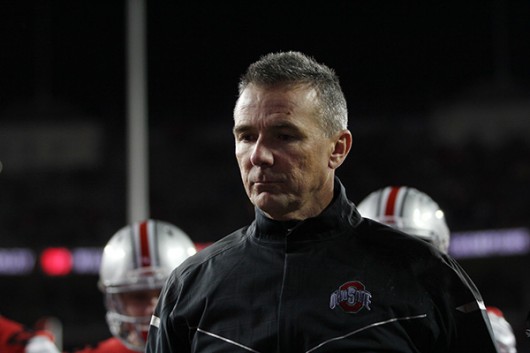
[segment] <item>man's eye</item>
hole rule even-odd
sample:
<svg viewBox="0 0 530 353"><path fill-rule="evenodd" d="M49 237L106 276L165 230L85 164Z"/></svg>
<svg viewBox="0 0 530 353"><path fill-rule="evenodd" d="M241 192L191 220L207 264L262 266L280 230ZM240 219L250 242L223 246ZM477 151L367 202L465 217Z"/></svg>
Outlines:
<svg viewBox="0 0 530 353"><path fill-rule="evenodd" d="M279 139L283 141L291 141L295 139L295 136L288 134L280 134L278 135L278 139Z"/></svg>
<svg viewBox="0 0 530 353"><path fill-rule="evenodd" d="M242 134L238 136L238 140L241 141L247 141L245 142L255 141L255 136L251 134Z"/></svg>

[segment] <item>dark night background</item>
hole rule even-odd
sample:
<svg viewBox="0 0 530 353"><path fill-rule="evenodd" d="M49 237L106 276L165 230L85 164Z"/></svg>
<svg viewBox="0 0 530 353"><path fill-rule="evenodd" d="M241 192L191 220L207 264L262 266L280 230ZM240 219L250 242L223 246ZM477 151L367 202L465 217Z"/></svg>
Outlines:
<svg viewBox="0 0 530 353"><path fill-rule="evenodd" d="M241 185L233 151L231 127L238 77L249 64L270 51L299 50L336 69L349 104L351 130L356 141L348 160L338 173L356 203L372 191L387 185L411 185L431 195L444 210L452 232L530 227L530 1L344 1L305 2L147 1L147 58L148 66L150 217L176 223L196 242L212 242L247 223L253 215ZM125 1L0 0L0 247L43 249L49 246L100 247L127 222L126 202L126 5ZM28 276L0 276L2 306L0 312L29 325L49 314L63 321L65 349L89 343L108 336L101 293L96 289L97 275L45 276L37 268ZM460 260L481 291L487 303L501 307L514 327L520 352L530 352L530 343L524 334L524 320L530 308L529 254Z"/></svg>

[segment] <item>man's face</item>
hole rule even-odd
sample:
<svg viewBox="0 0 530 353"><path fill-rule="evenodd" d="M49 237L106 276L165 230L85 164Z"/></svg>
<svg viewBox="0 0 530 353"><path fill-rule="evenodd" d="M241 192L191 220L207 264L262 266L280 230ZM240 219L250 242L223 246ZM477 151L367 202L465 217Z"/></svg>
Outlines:
<svg viewBox="0 0 530 353"><path fill-rule="evenodd" d="M149 328L149 324L150 318L153 313L160 294L160 289L148 289L129 292L117 293L119 304L118 312L123 315L127 316L135 321L127 320L120 320L119 335L125 342L136 350L141 350L145 349L145 345Z"/></svg>
<svg viewBox="0 0 530 353"><path fill-rule="evenodd" d="M265 87L249 85L242 93L236 104L234 115L235 152L244 186L251 202L273 219L281 220L304 219L318 215L332 200L334 168L330 167L330 155L334 152L336 138L326 136L318 120L315 102L317 98L314 89L303 86L285 86Z"/></svg>
<svg viewBox="0 0 530 353"><path fill-rule="evenodd" d="M136 317L150 317L154 311L154 309L157 303L158 297L160 293L160 289L155 289L151 290L139 290L137 291L120 293L121 302L123 303L123 313L126 315Z"/></svg>

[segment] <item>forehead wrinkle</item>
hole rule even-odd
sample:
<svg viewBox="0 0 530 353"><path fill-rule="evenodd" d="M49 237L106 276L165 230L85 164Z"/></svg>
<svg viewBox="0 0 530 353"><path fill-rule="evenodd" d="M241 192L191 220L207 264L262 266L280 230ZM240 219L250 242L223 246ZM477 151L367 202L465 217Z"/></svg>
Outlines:
<svg viewBox="0 0 530 353"><path fill-rule="evenodd" d="M235 129L241 130L246 126L247 129L256 122L261 125L274 126L282 126L284 127L291 126L297 125L283 117L292 116L296 104L289 102L280 102L271 106L270 104L262 104L259 102L255 103L243 104L238 107L236 115L234 116L236 125Z"/></svg>
<svg viewBox="0 0 530 353"><path fill-rule="evenodd" d="M269 114L272 112L281 112L290 111L296 108L299 105L289 97L282 95L278 96L277 93L272 93L266 90L262 91L259 90L255 92L246 92L241 95L236 104L236 107L243 112L254 109L262 110Z"/></svg>
<svg viewBox="0 0 530 353"><path fill-rule="evenodd" d="M302 98L282 95L269 95L270 91L263 91L259 90L255 91L250 90L241 95L236 104L234 112L234 119L235 125L233 129L234 134L254 130L259 126L277 129L283 129L287 128L300 131L303 130L298 121L290 119L300 107L301 111L311 115L315 114L314 107L306 107L304 103L315 98L316 92L314 89L310 89L303 94ZM297 90L305 87L295 87Z"/></svg>
<svg viewBox="0 0 530 353"><path fill-rule="evenodd" d="M264 115L281 114L291 115L293 110L299 105L293 102L289 102L278 100L276 102L268 100L262 100L257 102L250 102L247 104L243 103L239 105L238 109L240 113L245 114L252 114L256 110L262 110Z"/></svg>
<svg viewBox="0 0 530 353"><path fill-rule="evenodd" d="M295 130L299 131L300 129L297 125L290 121L282 121L284 120L270 122L266 120L267 121L263 121L261 125L271 130L279 130L286 129ZM251 131L256 129L256 126L251 123L242 123L234 126L233 131L235 134L240 133Z"/></svg>

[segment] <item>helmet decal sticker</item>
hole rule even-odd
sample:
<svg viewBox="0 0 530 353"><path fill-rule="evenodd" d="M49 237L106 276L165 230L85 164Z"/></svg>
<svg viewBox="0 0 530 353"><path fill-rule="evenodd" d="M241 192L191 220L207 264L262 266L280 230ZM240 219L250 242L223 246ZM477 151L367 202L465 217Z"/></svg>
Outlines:
<svg viewBox="0 0 530 353"><path fill-rule="evenodd" d="M393 216L395 213L396 204L396 200L399 189L395 187L392 187L389 193L386 201L385 214L387 216Z"/></svg>
<svg viewBox="0 0 530 353"><path fill-rule="evenodd" d="M147 267L151 265L150 246L150 242L148 228L148 222L142 222L139 226L140 248L140 263L142 267Z"/></svg>

